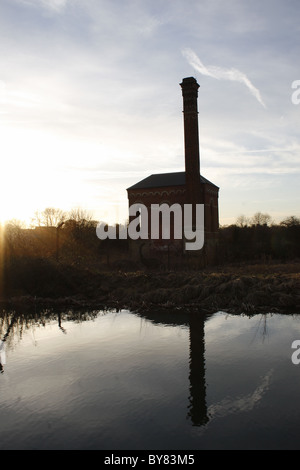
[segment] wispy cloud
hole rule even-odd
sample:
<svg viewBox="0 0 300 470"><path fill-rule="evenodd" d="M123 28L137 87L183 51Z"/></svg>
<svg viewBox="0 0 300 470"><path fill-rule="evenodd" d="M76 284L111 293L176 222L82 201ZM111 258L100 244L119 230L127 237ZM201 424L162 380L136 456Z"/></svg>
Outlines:
<svg viewBox="0 0 300 470"><path fill-rule="evenodd" d="M183 56L187 59L188 63L196 70L203 75L209 76L216 79L220 80L222 79L226 80L235 81L242 83L249 89L251 93L263 107L266 107L262 99L260 92L252 83L244 73L234 68L228 69L221 67L209 65L210 66L205 66L201 61L197 55L192 49L188 48L184 48L182 51Z"/></svg>
<svg viewBox="0 0 300 470"><path fill-rule="evenodd" d="M68 0L18 0L19 3L22 3L30 6L37 7L41 7L45 8L50 11L57 12L58 12L62 11L65 7Z"/></svg>
<svg viewBox="0 0 300 470"><path fill-rule="evenodd" d="M220 418L232 414L242 412L248 412L255 408L259 403L262 399L266 392L269 390L273 373L272 368L263 378L260 385L255 389L253 393L233 399L224 398L221 402L211 405L208 410L211 419L216 418Z"/></svg>

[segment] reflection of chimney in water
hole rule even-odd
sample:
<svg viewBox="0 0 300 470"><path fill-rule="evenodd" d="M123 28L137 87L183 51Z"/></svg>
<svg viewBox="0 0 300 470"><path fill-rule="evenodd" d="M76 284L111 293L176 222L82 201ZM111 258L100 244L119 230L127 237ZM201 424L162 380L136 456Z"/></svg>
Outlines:
<svg viewBox="0 0 300 470"><path fill-rule="evenodd" d="M209 419L207 415L206 394L205 369L205 348L204 333L205 317L190 314L190 373L189 377L190 381L190 395L189 399L190 401L188 415L194 426L201 426L207 423Z"/></svg>

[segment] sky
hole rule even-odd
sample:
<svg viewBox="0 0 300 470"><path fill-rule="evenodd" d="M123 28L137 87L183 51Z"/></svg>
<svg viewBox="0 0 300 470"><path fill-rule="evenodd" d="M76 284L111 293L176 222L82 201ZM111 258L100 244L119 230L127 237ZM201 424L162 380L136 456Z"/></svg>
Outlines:
<svg viewBox="0 0 300 470"><path fill-rule="evenodd" d="M200 85L198 97L201 173L220 188L219 197L220 225L227 225L235 222L239 215L250 217L257 212L268 213L276 223L291 215L300 217L300 76L299 61L300 43L300 0L0 0L0 139L1 144L0 221L18 219L29 223L36 210L54 207L67 211L79 207L89 212L95 219L112 223L125 221L128 213L127 188L151 174L184 170L183 105L180 84L183 78L194 76Z"/></svg>

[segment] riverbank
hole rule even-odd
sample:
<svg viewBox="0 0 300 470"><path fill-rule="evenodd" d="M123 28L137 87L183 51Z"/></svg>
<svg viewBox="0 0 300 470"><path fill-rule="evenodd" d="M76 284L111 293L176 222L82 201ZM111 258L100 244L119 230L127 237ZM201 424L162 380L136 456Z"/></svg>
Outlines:
<svg viewBox="0 0 300 470"><path fill-rule="evenodd" d="M23 304L30 308L34 305L39 307L64 309L68 308L99 309L125 309L141 312L157 310L188 311L211 313L221 310L236 313L291 312L300 313L300 262L281 264L256 264L219 266L196 272L148 272L144 271L130 272L99 272L52 265L34 276L32 272L28 276L24 285L18 280L17 288L8 288L8 295L2 298L2 306L7 305L14 308Z"/></svg>

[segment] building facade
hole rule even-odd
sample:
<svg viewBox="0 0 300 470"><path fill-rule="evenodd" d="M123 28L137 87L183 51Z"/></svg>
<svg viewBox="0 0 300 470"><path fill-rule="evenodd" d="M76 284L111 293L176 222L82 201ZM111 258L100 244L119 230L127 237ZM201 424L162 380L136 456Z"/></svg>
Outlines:
<svg viewBox="0 0 300 470"><path fill-rule="evenodd" d="M178 204L182 206L185 204L204 204L204 228L205 232L204 243L204 252L209 253L215 244L219 225L219 213L218 206L219 188L202 175L200 169L200 153L198 119L198 93L199 85L194 77L183 78L181 85L183 100L185 167L185 171L160 174L153 174L138 182L127 189L129 205L138 204L142 204L148 208L148 214L152 204L161 204L165 203L169 205ZM153 251L174 250L178 252L185 252L185 240L180 241L172 239L168 242L160 236L158 240L150 240L151 222L149 219L149 240L146 245Z"/></svg>

